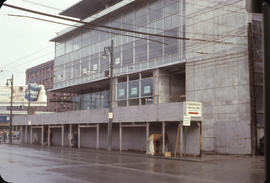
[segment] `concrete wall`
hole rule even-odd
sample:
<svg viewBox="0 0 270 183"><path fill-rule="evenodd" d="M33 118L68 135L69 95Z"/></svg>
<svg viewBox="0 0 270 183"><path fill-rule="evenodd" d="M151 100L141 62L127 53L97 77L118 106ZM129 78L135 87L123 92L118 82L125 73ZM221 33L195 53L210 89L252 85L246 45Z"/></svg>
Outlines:
<svg viewBox="0 0 270 183"><path fill-rule="evenodd" d="M187 42L186 85L186 90L187 100L194 101L201 101L203 104L203 118L204 120L202 128L203 140L202 149L206 151L215 151L220 153L237 154L251 154L250 113L250 98L248 56L247 27L247 23L249 19L245 9L245 0L241 1L217 1L215 6L213 1L204 1L205 6L194 6L187 4L186 10L187 14L187 25L186 23L187 36L191 38L201 38L209 40L209 42L191 41ZM193 17L199 14L199 19L212 20L210 21L196 21ZM216 7L216 11L210 11L206 6ZM237 11L232 11L237 7ZM194 1L195 4L200 1ZM190 32L194 34L187 34Z"/></svg>
<svg viewBox="0 0 270 183"><path fill-rule="evenodd" d="M126 122L143 122L170 121L182 121L183 115L183 103L164 103L166 104L135 106L123 107L119 107L114 110L114 116L113 123ZM83 124L88 123L88 124L92 123L96 124L97 123L108 123L108 109L99 109L97 110L93 110L75 111L58 113L48 114L33 115L21 116L15 116L13 122L14 126L24 125L28 125L28 122L31 121L32 125L53 124Z"/></svg>

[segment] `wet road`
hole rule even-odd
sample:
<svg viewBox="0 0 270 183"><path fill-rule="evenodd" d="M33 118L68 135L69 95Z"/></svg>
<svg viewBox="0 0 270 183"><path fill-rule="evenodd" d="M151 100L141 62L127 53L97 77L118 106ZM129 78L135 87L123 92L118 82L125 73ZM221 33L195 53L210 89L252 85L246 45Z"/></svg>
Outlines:
<svg viewBox="0 0 270 183"><path fill-rule="evenodd" d="M191 161L187 161L171 160L155 158L148 158L143 155L136 155L127 153L121 154L118 152L97 151L85 149L74 149L55 147L25 146L7 145L2 144L0 147L0 174L8 181L15 183L87 183L85 182L94 183L123 183L155 183L159 182L166 183L173 183L175 182L182 183L257 183L264 182L264 171L263 167L264 161L262 157L253 158L249 157L223 156L205 155L201 160Z"/></svg>

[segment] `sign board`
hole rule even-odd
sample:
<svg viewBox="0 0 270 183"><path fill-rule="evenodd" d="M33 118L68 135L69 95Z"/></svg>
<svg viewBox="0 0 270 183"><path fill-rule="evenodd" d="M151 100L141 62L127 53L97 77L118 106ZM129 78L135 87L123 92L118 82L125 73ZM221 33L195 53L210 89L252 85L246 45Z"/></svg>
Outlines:
<svg viewBox="0 0 270 183"><path fill-rule="evenodd" d="M0 116L0 122L9 122L10 119L9 116Z"/></svg>
<svg viewBox="0 0 270 183"><path fill-rule="evenodd" d="M120 58L115 58L115 65L116 65L120 64Z"/></svg>
<svg viewBox="0 0 270 183"><path fill-rule="evenodd" d="M186 101L185 104L185 113L183 114L193 117L201 117L202 115L202 103L198 102L196 102Z"/></svg>
<svg viewBox="0 0 270 183"><path fill-rule="evenodd" d="M138 94L137 87L133 87L135 88L131 88L131 95L137 95Z"/></svg>
<svg viewBox="0 0 270 183"><path fill-rule="evenodd" d="M125 96L125 89L119 89L119 97Z"/></svg>
<svg viewBox="0 0 270 183"><path fill-rule="evenodd" d="M184 115L183 118L183 126L190 126L191 117L187 115Z"/></svg>
<svg viewBox="0 0 270 183"><path fill-rule="evenodd" d="M30 85L24 86L14 86L13 89L13 106L28 106L29 100L30 102L30 106L47 106L47 98L46 91L43 85L31 84ZM10 106L11 96L11 87L9 86L0 86L0 106Z"/></svg>
<svg viewBox="0 0 270 183"><path fill-rule="evenodd" d="M113 119L113 114L114 113L110 112L108 114L109 119Z"/></svg>
<svg viewBox="0 0 270 183"><path fill-rule="evenodd" d="M144 94L150 94L151 92L151 87L149 86L145 86L144 89Z"/></svg>

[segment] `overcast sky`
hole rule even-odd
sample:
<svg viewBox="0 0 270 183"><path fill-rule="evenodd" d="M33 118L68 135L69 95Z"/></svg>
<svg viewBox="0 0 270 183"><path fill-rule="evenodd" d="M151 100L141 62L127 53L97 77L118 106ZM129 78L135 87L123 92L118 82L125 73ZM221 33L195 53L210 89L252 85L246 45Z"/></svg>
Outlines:
<svg viewBox="0 0 270 183"><path fill-rule="evenodd" d="M7 78L11 78L11 75L14 74L14 85L25 85L25 72L27 68L46 62L54 58L54 43L48 41L55 37L56 33L66 28L65 26L25 18L13 17L7 15L11 14L32 16L49 19L47 17L43 17L33 14L17 10L16 10L3 6L0 10L0 70L4 70L0 74L0 86L5 84ZM57 15L63 10L80 1L78 0L7 0L5 3L48 13ZM40 5L34 5L36 2L54 8L46 8Z"/></svg>

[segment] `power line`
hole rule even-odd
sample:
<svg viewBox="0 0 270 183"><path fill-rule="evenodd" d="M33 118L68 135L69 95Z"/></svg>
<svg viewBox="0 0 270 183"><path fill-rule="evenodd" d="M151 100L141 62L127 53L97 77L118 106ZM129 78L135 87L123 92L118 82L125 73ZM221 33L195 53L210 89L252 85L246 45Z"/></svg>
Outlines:
<svg viewBox="0 0 270 183"><path fill-rule="evenodd" d="M205 42L212 42L214 41L211 41L203 39L190 38L173 36L169 36L165 35L148 33L144 32L131 30L114 27L102 25L91 23L89 23L82 21L69 18L58 16L46 13L36 11L11 5L7 4L4 4L4 6L15 9L32 13L50 17L53 18L61 19L63 20L70 21L86 25L108 29L119 31L127 32L132 33L138 34L151 36L156 37L167 38L171 39L188 40L198 41ZM215 42L225 44L230 44L232 43L220 41L215 41Z"/></svg>

